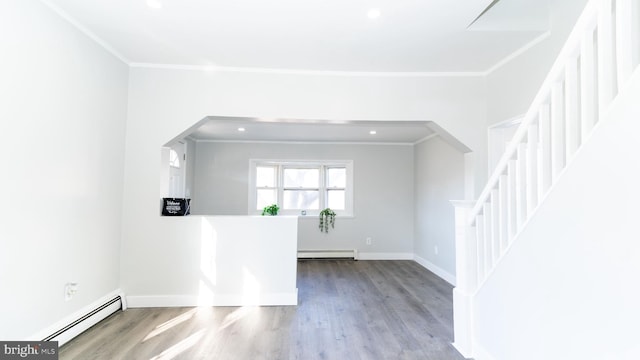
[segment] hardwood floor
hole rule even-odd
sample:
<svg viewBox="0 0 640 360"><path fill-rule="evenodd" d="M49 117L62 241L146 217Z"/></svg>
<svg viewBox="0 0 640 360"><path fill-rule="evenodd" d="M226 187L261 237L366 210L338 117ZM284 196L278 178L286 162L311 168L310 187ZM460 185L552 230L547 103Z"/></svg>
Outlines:
<svg viewBox="0 0 640 360"><path fill-rule="evenodd" d="M60 349L60 359L141 359L148 360L171 359L379 359L463 359L450 344L453 340L452 322L452 286L412 261L301 260L298 264L299 305L270 307L223 307L130 309L113 315L70 342Z"/></svg>

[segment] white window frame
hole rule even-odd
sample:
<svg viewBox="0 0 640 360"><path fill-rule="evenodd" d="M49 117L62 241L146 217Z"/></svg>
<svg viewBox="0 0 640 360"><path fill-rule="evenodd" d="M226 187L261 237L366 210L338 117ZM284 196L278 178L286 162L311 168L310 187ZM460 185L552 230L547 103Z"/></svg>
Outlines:
<svg viewBox="0 0 640 360"><path fill-rule="evenodd" d="M353 160L284 160L250 159L249 163L248 212L249 215L261 215L262 209L256 209L257 194L256 177L256 168L260 166L276 166L276 184L277 202L280 207L279 215L302 215L303 210L306 216L318 216L320 211L326 208L327 194L329 189L326 186L326 168L346 168L345 210L337 210L333 209L337 215L353 217L353 196L354 192L353 183ZM282 175L285 168L320 168L319 199L319 209L283 209L284 185Z"/></svg>

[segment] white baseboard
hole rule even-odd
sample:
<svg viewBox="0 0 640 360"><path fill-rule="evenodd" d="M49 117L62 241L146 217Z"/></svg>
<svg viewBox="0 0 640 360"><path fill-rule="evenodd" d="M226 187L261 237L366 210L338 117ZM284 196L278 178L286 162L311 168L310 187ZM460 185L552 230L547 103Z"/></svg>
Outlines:
<svg viewBox="0 0 640 360"><path fill-rule="evenodd" d="M491 355L481 346L476 342L474 340L473 347L473 358L476 360L495 360L495 358Z"/></svg>
<svg viewBox="0 0 640 360"><path fill-rule="evenodd" d="M385 253L363 252L358 252L358 260L413 260L413 253Z"/></svg>
<svg viewBox="0 0 640 360"><path fill-rule="evenodd" d="M452 285L455 286L456 282L456 277L452 274L436 265L425 259L415 254L413 260L438 276Z"/></svg>
<svg viewBox="0 0 640 360"><path fill-rule="evenodd" d="M457 345L455 342L451 344L465 359L469 359L473 358L473 355L468 353L467 353L457 346ZM476 359L474 360L478 360L480 359Z"/></svg>
<svg viewBox="0 0 640 360"><path fill-rule="evenodd" d="M350 250L298 250L297 255L298 259L303 259L326 258L350 258L357 259L357 250L352 249Z"/></svg>
<svg viewBox="0 0 640 360"><path fill-rule="evenodd" d="M258 298L248 298L241 294L217 294L210 298L203 299L196 295L161 295L139 296L127 296L127 304L129 308L168 307L183 307L206 306L279 306L298 305L298 299L297 290L292 293L270 293L260 294Z"/></svg>
<svg viewBox="0 0 640 360"><path fill-rule="evenodd" d="M25 340L41 341L86 315L115 297L121 296L123 309L126 308L125 297L121 289L117 290L113 291L86 306L85 306L51 325L37 332L26 339ZM59 346L61 346L72 338L65 337L61 339L55 339L59 342Z"/></svg>

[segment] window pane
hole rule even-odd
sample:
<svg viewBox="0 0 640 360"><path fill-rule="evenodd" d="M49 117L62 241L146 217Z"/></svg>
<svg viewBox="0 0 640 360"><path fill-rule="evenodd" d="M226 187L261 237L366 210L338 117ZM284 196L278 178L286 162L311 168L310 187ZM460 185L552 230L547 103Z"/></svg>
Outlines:
<svg viewBox="0 0 640 360"><path fill-rule="evenodd" d="M265 207L277 203L276 196L276 189L257 189L257 201L256 209L261 210Z"/></svg>
<svg viewBox="0 0 640 360"><path fill-rule="evenodd" d="M289 190L284 190L284 200L283 209L319 209L319 191L311 191Z"/></svg>
<svg viewBox="0 0 640 360"><path fill-rule="evenodd" d="M275 179L276 167L256 167L256 187L260 188L263 187L275 187Z"/></svg>
<svg viewBox="0 0 640 360"><path fill-rule="evenodd" d="M345 190L327 190L327 207L328 207L334 210L345 210Z"/></svg>
<svg viewBox="0 0 640 360"><path fill-rule="evenodd" d="M346 188L346 168L327 168L327 187L332 188Z"/></svg>
<svg viewBox="0 0 640 360"><path fill-rule="evenodd" d="M284 187L289 187L315 188L319 188L319 169L315 168L304 168L300 169L292 168L284 168Z"/></svg>
<svg viewBox="0 0 640 360"><path fill-rule="evenodd" d="M170 149L170 166L178 168L180 168L180 159L177 152L174 149Z"/></svg>

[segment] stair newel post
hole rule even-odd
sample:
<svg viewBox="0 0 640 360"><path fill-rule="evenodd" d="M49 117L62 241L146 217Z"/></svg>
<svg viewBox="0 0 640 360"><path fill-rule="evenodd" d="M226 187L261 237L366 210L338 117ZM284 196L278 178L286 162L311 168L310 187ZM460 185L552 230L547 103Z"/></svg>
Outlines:
<svg viewBox="0 0 640 360"><path fill-rule="evenodd" d="M455 208L455 223L456 267L456 286L453 291L454 321L454 345L459 352L466 357L470 357L472 353L472 299L478 284L478 269L477 265L478 257L478 252L476 240L476 231L470 220L471 213L474 205L474 201L451 201Z"/></svg>

